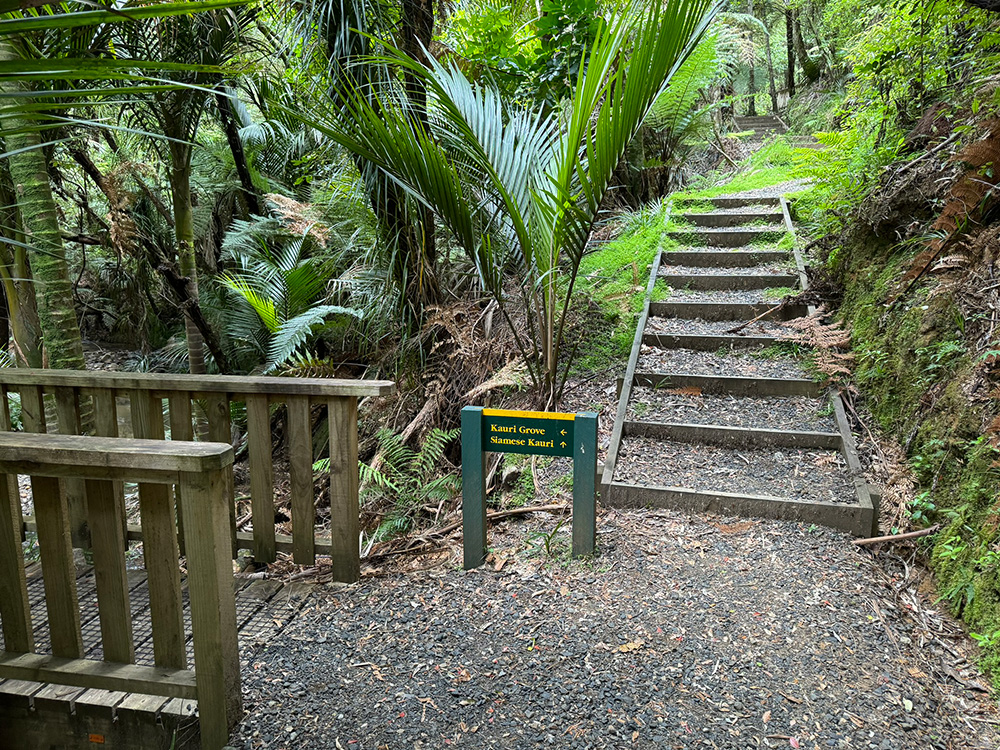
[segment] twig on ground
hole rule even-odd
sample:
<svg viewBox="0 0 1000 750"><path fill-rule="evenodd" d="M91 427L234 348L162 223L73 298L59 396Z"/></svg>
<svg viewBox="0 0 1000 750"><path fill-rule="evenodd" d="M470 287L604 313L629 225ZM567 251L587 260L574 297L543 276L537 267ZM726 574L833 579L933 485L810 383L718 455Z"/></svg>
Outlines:
<svg viewBox="0 0 1000 750"><path fill-rule="evenodd" d="M888 541L898 541L926 536L934 533L940 529L941 525L939 524L928 528L896 535L891 535L855 540L852 543L857 546L863 546Z"/></svg>

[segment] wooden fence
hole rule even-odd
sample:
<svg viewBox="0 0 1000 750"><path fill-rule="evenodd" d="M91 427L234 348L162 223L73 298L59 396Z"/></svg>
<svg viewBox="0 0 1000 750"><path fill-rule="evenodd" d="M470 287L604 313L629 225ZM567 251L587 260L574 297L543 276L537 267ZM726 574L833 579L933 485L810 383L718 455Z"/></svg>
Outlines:
<svg viewBox="0 0 1000 750"><path fill-rule="evenodd" d="M229 732L242 715L235 601L228 541L230 536L227 484L232 475L233 449L228 443L191 443L0 432L0 486L0 608L5 651L0 654L0 678L15 679L198 700L203 749L216 750L226 745ZM170 495L165 493L146 498L142 511L155 667L136 665L125 551L124 508L114 482L137 481L156 487L176 486L186 521L182 537L186 552L195 670L187 669L178 540ZM87 497L103 654L103 660L85 659L70 526L66 482L83 482ZM20 495L15 491L17 474L29 474L37 516L37 529L52 655L37 653L26 580L20 521Z"/></svg>
<svg viewBox="0 0 1000 750"><path fill-rule="evenodd" d="M357 414L358 397L389 394L395 385L389 381L227 376L176 375L2 368L0 372L0 430L11 430L8 393L20 393L22 426L26 432L55 432L65 435L81 435L87 422L97 436L118 437L117 399L128 399L134 438L161 440L167 431L174 442L195 440L195 415L207 423L207 440L232 443L231 402L246 405L250 482L252 534L237 532L235 499L230 478L227 490L233 557L240 548L251 549L257 562L274 562L276 550L291 551L296 564L313 564L317 553L331 555L334 579L349 582L359 579L359 528ZM292 536L276 534L274 519L274 482L270 410L274 404L286 405ZM329 427L329 496L332 526L329 537L317 537L314 529L313 452L312 412L316 408L326 411ZM89 547L86 488L81 480L67 479L66 486L72 539L75 546ZM171 504L170 488L143 482L139 486L140 506ZM46 424L45 397L53 401L57 424ZM147 534L140 527L129 527L128 538L146 540ZM183 525L183 502L177 520ZM31 528L34 519L24 519L26 528ZM120 483L114 491L121 496Z"/></svg>

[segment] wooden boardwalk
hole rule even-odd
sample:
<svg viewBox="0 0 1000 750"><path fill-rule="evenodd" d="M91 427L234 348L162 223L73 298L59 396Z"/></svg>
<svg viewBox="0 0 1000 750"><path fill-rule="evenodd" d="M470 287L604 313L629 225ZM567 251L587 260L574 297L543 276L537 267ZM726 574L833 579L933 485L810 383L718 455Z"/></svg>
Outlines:
<svg viewBox="0 0 1000 750"><path fill-rule="evenodd" d="M196 701L43 684L14 680L0 681L0 748L42 747L79 748L168 748L197 747L198 729ZM276 581L233 577L241 655L256 644L272 640L303 607L313 586L296 582L286 585ZM128 573L136 659L136 664L153 666L153 651L146 570L137 568ZM90 566L77 566L77 583L85 656L88 660L103 658L94 571ZM37 652L49 653L49 628L40 566L35 562L26 571ZM185 629L189 662L194 662L186 585L184 581Z"/></svg>

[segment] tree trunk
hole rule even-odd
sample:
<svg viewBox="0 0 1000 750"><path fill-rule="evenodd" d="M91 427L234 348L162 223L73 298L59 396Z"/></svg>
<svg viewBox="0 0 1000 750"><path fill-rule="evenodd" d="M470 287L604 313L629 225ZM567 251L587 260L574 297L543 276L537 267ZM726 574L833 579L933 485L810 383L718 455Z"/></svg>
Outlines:
<svg viewBox="0 0 1000 750"><path fill-rule="evenodd" d="M408 284L404 294L411 303L416 302L420 309L439 302L441 295L437 277L437 260L434 212L428 208L419 206L414 209L417 216L417 226L410 230L412 245L408 254ZM432 0L403 0L401 12L402 17L400 49L418 61L425 57L424 50L429 48L433 37L434 23L434 12ZM408 72L403 75L408 98L422 128L428 129L426 88L419 78Z"/></svg>
<svg viewBox="0 0 1000 750"><path fill-rule="evenodd" d="M786 34L787 67L786 76L786 86L790 97L794 96L795 92L795 54L793 20L792 10L789 8L784 11L785 18Z"/></svg>
<svg viewBox="0 0 1000 750"><path fill-rule="evenodd" d="M0 241L0 280L6 300L13 354L18 366L39 368L43 365L37 307L32 279L25 248ZM21 222L6 164L1 164L0 172L0 219L3 223L4 233L16 242L24 242L23 234L20 230ZM9 339L5 337L1 340L6 348Z"/></svg>
<svg viewBox="0 0 1000 750"><path fill-rule="evenodd" d="M769 34L765 39L766 45L766 59L768 71L769 85L769 93L771 101L772 110L772 114L777 114L779 109L772 52L771 47L771 38Z"/></svg>
<svg viewBox="0 0 1000 750"><path fill-rule="evenodd" d="M258 191L252 180L245 152L233 115L229 97L223 89L219 87L216 94L216 101L221 121L231 153L234 159L235 166L242 188L244 198L249 213L259 216L264 214Z"/></svg>
<svg viewBox="0 0 1000 750"><path fill-rule="evenodd" d="M189 279L188 290L190 298L196 303L199 299L193 216L190 186L191 166L190 168L191 150L189 145L172 141L170 145L171 159L171 169L170 178L179 270L182 275ZM189 361L189 373L194 374L206 374L206 368L204 339L189 310L185 309L184 313L186 337Z"/></svg>
<svg viewBox="0 0 1000 750"><path fill-rule="evenodd" d="M756 49L755 45L751 44L751 51L749 59L748 84L748 94L749 98L748 111L748 116L753 117L757 115L756 104L756 100L757 89L755 77L755 67ZM749 15L754 16L754 4L753 0L749 0Z"/></svg>
<svg viewBox="0 0 1000 750"><path fill-rule="evenodd" d="M809 57L802 34L798 11L793 12L793 38L795 47L795 51L798 58L804 74L809 84L814 83L819 79L821 71L820 65Z"/></svg>
<svg viewBox="0 0 1000 750"><path fill-rule="evenodd" d="M7 152L20 151L8 158L10 173L19 210L34 279L40 329L45 353L50 367L61 369L85 369L81 336L74 305L72 284L59 225L57 208L51 189L39 133L31 130L33 123L23 119L12 109L29 103L28 98L0 98L0 126L5 132ZM0 41L0 61L13 62L21 59L7 42ZM20 90L17 85L3 84L5 91Z"/></svg>

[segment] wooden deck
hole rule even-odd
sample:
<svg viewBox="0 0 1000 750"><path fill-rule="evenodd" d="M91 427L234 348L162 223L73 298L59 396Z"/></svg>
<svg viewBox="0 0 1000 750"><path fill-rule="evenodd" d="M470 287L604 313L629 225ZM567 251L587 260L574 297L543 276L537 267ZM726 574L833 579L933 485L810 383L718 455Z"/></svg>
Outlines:
<svg viewBox="0 0 1000 750"><path fill-rule="evenodd" d="M43 684L14 680L0 681L0 748L58 747L63 748L144 748L170 750L198 746L197 702L193 701ZM276 581L241 578L234 578L240 650L245 655L250 647L274 638L300 610L309 596L311 585L298 583L283 585ZM128 572L137 665L154 665L148 591L145 570L138 569ZM102 649L94 571L88 566L77 566L77 581L85 655L88 659L101 659ZM26 571L37 652L49 653L49 630L40 565L32 564ZM185 581L184 591L185 619L188 659L194 661Z"/></svg>

